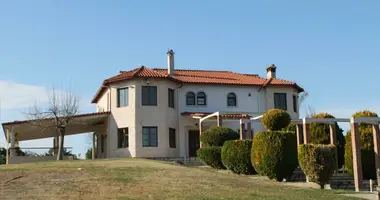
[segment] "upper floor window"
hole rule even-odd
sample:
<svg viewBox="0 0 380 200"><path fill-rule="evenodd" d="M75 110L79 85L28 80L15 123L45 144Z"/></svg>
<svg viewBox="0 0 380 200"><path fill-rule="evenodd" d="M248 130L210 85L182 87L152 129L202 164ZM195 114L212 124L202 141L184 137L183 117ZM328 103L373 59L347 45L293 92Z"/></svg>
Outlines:
<svg viewBox="0 0 380 200"><path fill-rule="evenodd" d="M186 95L186 105L195 105L195 94L192 92L188 92Z"/></svg>
<svg viewBox="0 0 380 200"><path fill-rule="evenodd" d="M156 106L157 104L157 86L142 86L142 105L152 106Z"/></svg>
<svg viewBox="0 0 380 200"><path fill-rule="evenodd" d="M297 97L296 95L293 95L293 108L294 112L296 112L297 114L298 108L297 110L298 105L297 107L298 104Z"/></svg>
<svg viewBox="0 0 380 200"><path fill-rule="evenodd" d="M206 96L204 92L198 92L197 97L197 105L206 105Z"/></svg>
<svg viewBox="0 0 380 200"><path fill-rule="evenodd" d="M174 90L169 88L168 91L168 106L172 108L175 108L175 102L174 104L175 100L174 95Z"/></svg>
<svg viewBox="0 0 380 200"><path fill-rule="evenodd" d="M227 97L227 105L230 106L236 106L237 104L236 96L235 93L229 93Z"/></svg>
<svg viewBox="0 0 380 200"><path fill-rule="evenodd" d="M128 87L126 88L118 88L117 91L117 107L123 107L128 106L128 98L129 96L128 91ZM108 97L107 95L107 99L108 101Z"/></svg>
<svg viewBox="0 0 380 200"><path fill-rule="evenodd" d="M287 99L286 99L287 97L286 93L274 93L274 108L278 109L287 110Z"/></svg>

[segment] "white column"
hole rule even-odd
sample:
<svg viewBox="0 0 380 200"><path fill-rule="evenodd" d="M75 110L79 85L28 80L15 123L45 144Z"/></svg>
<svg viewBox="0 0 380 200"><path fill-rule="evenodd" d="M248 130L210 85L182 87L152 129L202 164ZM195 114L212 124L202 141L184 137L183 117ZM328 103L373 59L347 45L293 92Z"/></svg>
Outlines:
<svg viewBox="0 0 380 200"><path fill-rule="evenodd" d="M15 146L16 142L15 134L12 128L11 131L9 135L10 137L10 157L12 157L16 156L16 148L15 150L16 144Z"/></svg>

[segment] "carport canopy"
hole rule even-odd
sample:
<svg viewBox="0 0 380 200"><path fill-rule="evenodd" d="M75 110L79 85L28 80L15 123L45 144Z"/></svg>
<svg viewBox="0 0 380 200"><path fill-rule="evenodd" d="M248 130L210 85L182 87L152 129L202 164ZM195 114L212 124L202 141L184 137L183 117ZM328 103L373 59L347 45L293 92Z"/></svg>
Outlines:
<svg viewBox="0 0 380 200"><path fill-rule="evenodd" d="M54 118L48 118L41 120L34 120L16 121L3 123L2 126L7 141L8 139L7 131L9 133L15 133L16 139L18 141L23 141L30 140L47 138L59 136L59 134L54 122ZM95 113L90 113L75 115L72 117L71 122L67 125L66 130L66 136L69 135L80 134L92 132L102 131L106 130L107 122L110 112L97 112Z"/></svg>

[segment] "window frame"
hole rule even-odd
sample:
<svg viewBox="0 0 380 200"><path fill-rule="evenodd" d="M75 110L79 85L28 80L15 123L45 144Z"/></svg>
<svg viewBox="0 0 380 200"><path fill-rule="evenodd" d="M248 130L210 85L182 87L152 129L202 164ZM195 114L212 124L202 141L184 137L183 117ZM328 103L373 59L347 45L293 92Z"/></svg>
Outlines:
<svg viewBox="0 0 380 200"><path fill-rule="evenodd" d="M196 96L196 101L197 105L206 106L207 104L207 97L205 92L201 91L202 92L198 92ZM199 103L199 99L203 99L204 103L202 104ZM201 95L201 97L198 95L203 94L203 98Z"/></svg>
<svg viewBox="0 0 380 200"><path fill-rule="evenodd" d="M158 127L156 126L143 126L142 129L142 147L158 147ZM152 136L151 136L152 134L151 129L155 129L156 131L156 142L155 140L156 144L154 145L152 145L152 138L151 140ZM144 145L144 129L148 129L148 143L149 143L148 145Z"/></svg>
<svg viewBox="0 0 380 200"><path fill-rule="evenodd" d="M293 95L293 110L296 114L298 111L298 99L296 95Z"/></svg>
<svg viewBox="0 0 380 200"><path fill-rule="evenodd" d="M176 129L174 128L169 128L169 148L176 148L176 142L177 144L176 139Z"/></svg>
<svg viewBox="0 0 380 200"><path fill-rule="evenodd" d="M186 93L186 105L191 106L195 106L196 104L196 94L193 92L190 91ZM189 98L193 98L192 101L192 103L191 101L189 105ZM191 95L192 95L192 97L188 96Z"/></svg>
<svg viewBox="0 0 380 200"><path fill-rule="evenodd" d="M175 108L175 90L170 88L168 88L168 107Z"/></svg>
<svg viewBox="0 0 380 200"><path fill-rule="evenodd" d="M287 111L288 108L287 103L287 93L274 93L273 97L274 101L274 108L277 109L281 109ZM284 97L284 108L281 107L281 97ZM278 100L279 105L276 105L276 100Z"/></svg>
<svg viewBox="0 0 380 200"><path fill-rule="evenodd" d="M229 94L228 92L227 99L227 106L230 107L236 107L237 105L237 97L235 93L231 92ZM230 100L234 100L234 105L230 105L229 102L230 104ZM229 96L232 95L233 95L233 97Z"/></svg>
<svg viewBox="0 0 380 200"><path fill-rule="evenodd" d="M127 107L129 104L129 87L124 87L120 88L117 88L117 106L118 108L123 107ZM123 100L124 104L122 106L120 100L121 94L124 94L123 95ZM107 102L109 100L108 96L107 98ZM125 91L122 93L121 92L121 91ZM107 105L108 107L108 104Z"/></svg>
<svg viewBox="0 0 380 200"><path fill-rule="evenodd" d="M129 129L128 127L124 127L122 128L118 128L117 133L117 148L128 148L129 146ZM126 132L121 132L119 131L124 131L122 130L126 130Z"/></svg>
<svg viewBox="0 0 380 200"><path fill-rule="evenodd" d="M141 95L141 105L144 106L157 106L158 104L158 87L156 86L142 86ZM152 100L152 96L154 96L154 95L151 94L151 89L155 88L153 89L155 89L155 101ZM144 88L148 90L147 94L148 95L145 99L144 93ZM146 99L148 100L145 100Z"/></svg>

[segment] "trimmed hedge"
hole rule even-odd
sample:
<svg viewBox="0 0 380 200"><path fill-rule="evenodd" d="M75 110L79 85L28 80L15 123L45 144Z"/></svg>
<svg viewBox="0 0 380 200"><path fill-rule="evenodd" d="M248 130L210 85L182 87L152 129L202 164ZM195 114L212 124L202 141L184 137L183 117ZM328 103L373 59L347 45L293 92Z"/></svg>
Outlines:
<svg viewBox="0 0 380 200"><path fill-rule="evenodd" d="M253 140L252 148L251 161L257 173L261 175L267 176L271 179L276 179L277 181L281 181L285 178L288 178L297 167L298 166L297 153L297 148L296 135L292 132L272 131L270 132L260 132L256 134Z"/></svg>
<svg viewBox="0 0 380 200"><path fill-rule="evenodd" d="M311 143L316 144L326 144L326 145L330 144L330 131L329 126L328 124L320 123L311 123L310 126L310 135ZM343 129L340 128L336 122L335 124L336 127L337 141L338 163L339 167L340 167L344 165L345 143L346 143L345 138L343 134ZM312 115L312 118L335 118L334 116L328 113L320 113Z"/></svg>
<svg viewBox="0 0 380 200"><path fill-rule="evenodd" d="M221 155L223 165L228 169L235 173L240 174L255 174L256 172L253 167L251 162L251 158L252 140L232 140L230 141L226 141L223 146L222 148Z"/></svg>
<svg viewBox="0 0 380 200"><path fill-rule="evenodd" d="M376 179L376 178L375 155L373 141L373 137L372 128L360 128L359 130L360 136L361 156L362 166L363 178L368 180L369 179ZM345 158L345 167L347 171L350 175L353 175L353 159L352 148L351 135L351 131L348 131L346 135Z"/></svg>
<svg viewBox="0 0 380 200"><path fill-rule="evenodd" d="M308 144L306 145L300 145L299 150L298 158L300 166L302 170L311 182L314 182L320 185L322 190L325 184L329 182L334 172L337 155L334 153L336 146L332 145L320 145Z"/></svg>
<svg viewBox="0 0 380 200"><path fill-rule="evenodd" d="M219 146L207 146L197 150L197 155L203 163L216 169L225 169L225 168L221 160L221 147Z"/></svg>
<svg viewBox="0 0 380 200"><path fill-rule="evenodd" d="M217 127L210 129L207 130L201 134L200 139L204 146L223 146L224 142L230 140L235 140L240 138L240 136L237 132L230 128L220 126L222 127Z"/></svg>
<svg viewBox="0 0 380 200"><path fill-rule="evenodd" d="M291 118L289 114L285 111L280 109L270 109L264 113L262 119L261 117L261 122L262 122L265 128L271 131L277 131L282 129L286 127L290 124L291 120Z"/></svg>

